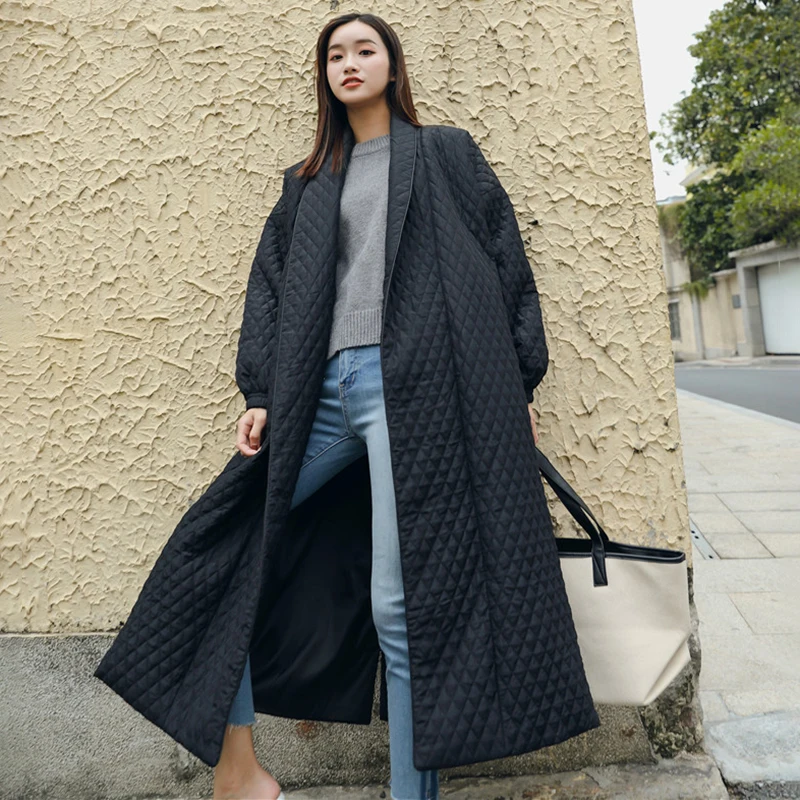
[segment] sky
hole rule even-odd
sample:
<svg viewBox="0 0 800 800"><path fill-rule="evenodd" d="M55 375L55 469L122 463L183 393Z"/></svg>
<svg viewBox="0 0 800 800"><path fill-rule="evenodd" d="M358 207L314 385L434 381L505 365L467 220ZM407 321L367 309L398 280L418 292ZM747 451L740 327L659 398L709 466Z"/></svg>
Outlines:
<svg viewBox="0 0 800 800"><path fill-rule="evenodd" d="M687 49L695 40L693 35L707 26L710 11L722 8L726 0L672 0L668 3L651 0L633 0L634 11L642 72L648 130L661 130L659 117L681 99L683 91L687 94L691 91L695 63ZM687 165L683 161L673 167L664 163L655 145L651 141L656 200L686 194L686 189L678 183L686 176Z"/></svg>

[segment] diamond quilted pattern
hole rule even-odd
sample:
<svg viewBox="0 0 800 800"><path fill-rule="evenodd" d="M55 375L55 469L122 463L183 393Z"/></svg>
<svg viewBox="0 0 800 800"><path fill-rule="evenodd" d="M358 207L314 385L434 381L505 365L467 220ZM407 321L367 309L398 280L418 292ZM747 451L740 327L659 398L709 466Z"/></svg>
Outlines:
<svg viewBox="0 0 800 800"><path fill-rule="evenodd" d="M526 404L549 367L537 288L511 201L470 133L451 126L418 126L392 115L382 357L406 601L411 668L415 766L419 769L451 767L527 752L565 740L600 725L586 681L536 457ZM237 454L182 518L158 559L128 619L95 673L135 708L210 765L217 763L227 716L249 649L257 711L289 717L368 724L371 716L379 649L370 611L371 501L366 457L348 467L297 508L288 510L321 389L335 297L336 234L343 173L332 173L330 156L320 174L304 183L285 171L282 194L265 223L249 277L235 375L247 405L268 408L267 439L259 454L249 459ZM385 677L381 668L380 716L386 720ZM350 130L345 140L345 166L354 142Z"/></svg>

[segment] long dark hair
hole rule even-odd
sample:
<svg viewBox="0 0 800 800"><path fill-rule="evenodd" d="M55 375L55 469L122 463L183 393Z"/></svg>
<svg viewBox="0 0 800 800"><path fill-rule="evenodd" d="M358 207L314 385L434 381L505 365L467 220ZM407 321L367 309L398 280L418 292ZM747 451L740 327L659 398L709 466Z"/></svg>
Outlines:
<svg viewBox="0 0 800 800"><path fill-rule="evenodd" d="M330 36L337 27L357 19L373 28L380 36L388 51L391 71L396 78L386 86L386 99L391 112L418 127L422 125L417 118L411 94L402 46L392 27L381 18L369 13L348 13L334 18L325 25L316 42L315 77L318 112L316 137L312 151L294 175L301 178L311 178L320 170L328 154L332 151L332 171L338 173L342 166L344 133L349 126L345 105L333 93L327 81L327 52Z"/></svg>

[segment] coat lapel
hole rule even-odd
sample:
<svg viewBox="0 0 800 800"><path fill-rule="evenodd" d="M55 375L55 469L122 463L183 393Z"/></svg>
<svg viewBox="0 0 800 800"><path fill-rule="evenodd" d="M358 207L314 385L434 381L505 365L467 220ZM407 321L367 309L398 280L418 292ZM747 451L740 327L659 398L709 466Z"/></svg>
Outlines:
<svg viewBox="0 0 800 800"><path fill-rule="evenodd" d="M326 361L336 295L336 274L341 194L355 141L350 127L345 130L342 169L338 174L332 171L332 153L328 154L319 172L306 183L299 200L285 269L274 370L276 387L270 419L270 439L306 443L313 420ZM417 128L393 113L390 120L390 154L383 305L385 312L392 270L397 255L411 195L416 157ZM287 513L303 453L283 449L271 453L269 467L268 516L271 521L282 521ZM298 376L306 376L307 380L298 381Z"/></svg>
<svg viewBox="0 0 800 800"><path fill-rule="evenodd" d="M388 296L389 282L397 253L411 195L416 157L417 128L393 113L390 125L390 160L388 185L389 189L385 251L385 269L383 289L384 313Z"/></svg>
<svg viewBox="0 0 800 800"><path fill-rule="evenodd" d="M292 246L297 239L311 243L315 246L293 247L296 261L291 268L302 275L321 275L331 295L335 298L335 287L341 193L355 140L352 131L348 126L344 136L343 167L339 174L332 173L332 154L329 153L321 169L305 186L298 210L298 218L293 237ZM417 128L392 112L390 123L390 160L388 182L388 203L385 248L385 269L383 289L384 308L388 295L389 280L397 253L411 195L417 148ZM319 236L320 232L330 232L334 235Z"/></svg>

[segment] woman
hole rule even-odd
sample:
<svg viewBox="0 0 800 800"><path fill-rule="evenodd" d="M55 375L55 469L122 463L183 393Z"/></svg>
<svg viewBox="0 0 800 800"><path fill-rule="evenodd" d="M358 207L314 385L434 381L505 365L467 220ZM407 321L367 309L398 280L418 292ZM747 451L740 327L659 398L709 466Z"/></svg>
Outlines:
<svg viewBox="0 0 800 800"><path fill-rule="evenodd" d="M318 130L312 154L285 171L282 194L266 221L249 277L235 375L248 409L237 424L237 454L182 519L155 565L129 618L95 673L145 716L215 768L215 797L282 798L279 784L256 761L251 730L255 711L297 719L370 723L377 667L380 671L380 717L389 722L392 800L438 799L438 769L523 753L565 740L599 725L582 666L536 457L533 393L548 368L548 355L536 287L510 199L470 134L454 126L422 126L416 119L400 42L388 24L370 14L345 14L327 23L317 43Z"/></svg>

